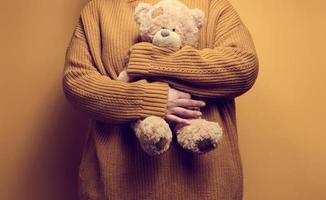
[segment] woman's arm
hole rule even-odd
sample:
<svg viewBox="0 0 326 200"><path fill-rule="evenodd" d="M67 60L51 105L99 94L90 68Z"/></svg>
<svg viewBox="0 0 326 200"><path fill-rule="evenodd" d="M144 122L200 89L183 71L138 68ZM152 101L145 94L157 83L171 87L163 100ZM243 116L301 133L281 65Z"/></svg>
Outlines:
<svg viewBox="0 0 326 200"><path fill-rule="evenodd" d="M186 46L179 50L168 48L159 47L145 42L136 44L132 47L127 72L132 77L150 77L168 82L173 87L190 93L197 96L220 98L233 98L242 94L251 88L256 79L258 71L258 61L254 46L250 34L234 9L228 2L223 0L222 3L216 6L209 12L219 12L218 16L215 20L214 33L214 44L212 48L207 48L199 50L189 46Z"/></svg>
<svg viewBox="0 0 326 200"><path fill-rule="evenodd" d="M89 114L96 119L101 121L113 123L121 123L152 115L160 116L164 116L167 105L169 87L167 83L156 82L150 83L145 80L141 80L133 83L126 83L121 81L113 80L96 67L94 56L98 54L93 40L100 40L100 38L94 38L98 34L98 19L94 10L94 3L90 2L84 9L74 33L66 53L66 58L63 76L63 86L64 92L67 98L71 103Z"/></svg>

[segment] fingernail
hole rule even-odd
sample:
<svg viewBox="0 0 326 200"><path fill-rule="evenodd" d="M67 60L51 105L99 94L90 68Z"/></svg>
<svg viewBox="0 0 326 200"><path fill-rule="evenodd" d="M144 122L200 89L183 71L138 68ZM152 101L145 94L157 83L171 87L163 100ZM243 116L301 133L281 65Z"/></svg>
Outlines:
<svg viewBox="0 0 326 200"><path fill-rule="evenodd" d="M202 115L202 113L200 112L196 112L197 115Z"/></svg>

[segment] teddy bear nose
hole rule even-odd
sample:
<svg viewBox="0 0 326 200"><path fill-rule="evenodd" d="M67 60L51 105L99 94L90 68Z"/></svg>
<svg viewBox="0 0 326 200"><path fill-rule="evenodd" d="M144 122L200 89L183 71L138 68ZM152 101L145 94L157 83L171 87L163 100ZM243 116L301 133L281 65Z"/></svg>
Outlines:
<svg viewBox="0 0 326 200"><path fill-rule="evenodd" d="M169 31L164 29L160 31L162 32L161 33L162 37L166 37L169 36Z"/></svg>

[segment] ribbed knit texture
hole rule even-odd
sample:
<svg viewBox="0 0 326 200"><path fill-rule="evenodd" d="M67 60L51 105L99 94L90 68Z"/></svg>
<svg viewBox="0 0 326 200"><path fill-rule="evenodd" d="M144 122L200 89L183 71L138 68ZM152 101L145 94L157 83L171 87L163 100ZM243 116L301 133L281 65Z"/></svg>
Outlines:
<svg viewBox="0 0 326 200"><path fill-rule="evenodd" d="M258 61L250 34L231 5L227 0L180 0L190 8L199 8L205 12L207 20L200 33L199 49L187 46L179 50L154 46L150 43L138 42L139 28L133 19L133 11L139 0L92 0L83 9L67 51L63 79L63 89L68 100L79 109L89 114L91 118L89 133L85 147L79 173L80 199L141 200L235 200L242 199L243 182L241 161L237 136L234 98L244 93L251 88L256 79L258 71ZM208 105L202 110L204 119L218 122L224 130L224 136L218 148L212 152L199 156L184 152L174 140L169 150L161 156L149 157L141 149L128 124L133 120L152 115L163 116L166 110L168 93L168 85L204 99ZM140 80L129 84L115 80L124 67L124 59L130 47L132 47L128 69L130 75ZM156 3L158 0L145 0L141 2ZM157 80L150 83L146 79Z"/></svg>

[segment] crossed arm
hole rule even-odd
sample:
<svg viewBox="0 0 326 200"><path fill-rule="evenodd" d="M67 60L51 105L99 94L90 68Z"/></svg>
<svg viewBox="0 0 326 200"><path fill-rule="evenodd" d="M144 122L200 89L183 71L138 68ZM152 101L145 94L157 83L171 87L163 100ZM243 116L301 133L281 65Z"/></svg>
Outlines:
<svg viewBox="0 0 326 200"><path fill-rule="evenodd" d="M258 62L253 44L249 33L235 12L231 7L224 7L215 25L214 47L198 50L188 46L179 50L157 47L147 43L141 43L133 45L127 72L134 77L152 78L163 81L148 82L144 79L130 83L115 80L106 74L101 59L99 46L100 36L99 20L98 12L94 12L97 8L98 1L91 1L83 10L81 16L66 53L66 60L63 75L63 88L66 96L71 103L98 120L111 123L123 123L152 115L164 116L166 112L168 101L169 85L175 88L197 96L217 98L233 98L245 92L254 84L258 71Z"/></svg>
<svg viewBox="0 0 326 200"><path fill-rule="evenodd" d="M215 98L234 98L244 93L251 88L255 81L258 73L258 61L253 42L250 34L238 16L235 10L230 5L222 10L220 16L216 21L214 29L214 44L212 48L206 48L199 50L189 46L185 46L179 50L168 48L159 47L149 43L144 42L135 44L131 49L130 57L127 72L129 76L139 78L149 78L162 81L167 82L173 87L196 96Z"/></svg>

